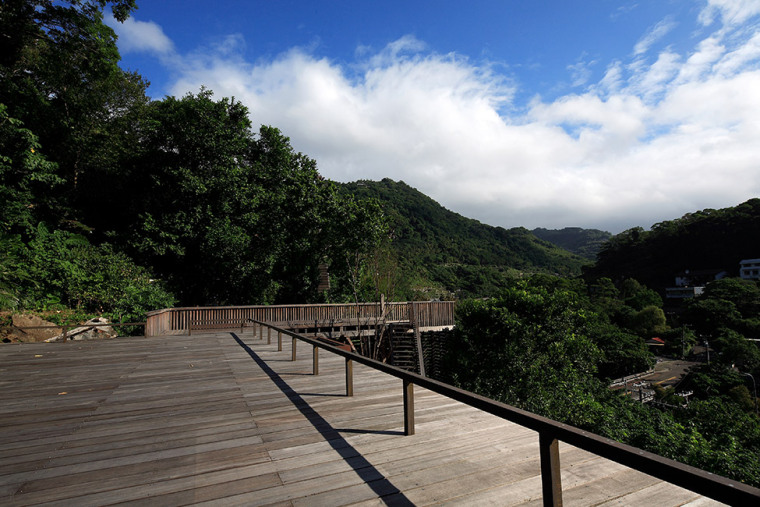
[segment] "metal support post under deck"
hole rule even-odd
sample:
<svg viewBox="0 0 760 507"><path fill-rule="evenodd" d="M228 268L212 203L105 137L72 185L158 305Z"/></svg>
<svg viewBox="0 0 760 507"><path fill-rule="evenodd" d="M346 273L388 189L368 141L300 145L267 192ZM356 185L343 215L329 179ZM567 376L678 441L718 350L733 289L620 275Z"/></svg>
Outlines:
<svg viewBox="0 0 760 507"><path fill-rule="evenodd" d="M414 400L413 385L410 381L403 379L403 392L404 414L404 435L414 435L415 431L414 412Z"/></svg>
<svg viewBox="0 0 760 507"><path fill-rule="evenodd" d="M316 375L315 376L319 374L319 358L318 353L319 349L320 348L315 345L313 347L313 375Z"/></svg>
<svg viewBox="0 0 760 507"><path fill-rule="evenodd" d="M539 439L541 472L543 503L544 507L562 507L562 492L560 466L559 445L559 441L552 435L545 432L539 432Z"/></svg>
<svg viewBox="0 0 760 507"><path fill-rule="evenodd" d="M345 360L346 384L346 397L353 397L353 361L347 357Z"/></svg>

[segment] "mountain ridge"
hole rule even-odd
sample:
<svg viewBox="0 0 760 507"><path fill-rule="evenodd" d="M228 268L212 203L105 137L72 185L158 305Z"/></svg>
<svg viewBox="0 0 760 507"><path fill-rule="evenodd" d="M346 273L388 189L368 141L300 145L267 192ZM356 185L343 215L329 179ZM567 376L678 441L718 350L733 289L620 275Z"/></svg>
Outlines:
<svg viewBox="0 0 760 507"><path fill-rule="evenodd" d="M435 297L448 294L459 297L471 295L484 296L497 291L504 276L516 277L528 273L543 273L570 276L580 275L580 267L588 261L537 237L524 227L508 229L488 225L446 209L433 199L405 183L387 178L380 181L360 180L355 182L339 184L340 191L360 199L373 198L380 203L390 222L392 246L398 257L401 269L414 281L412 285L434 285L443 294L421 294Z"/></svg>
<svg viewBox="0 0 760 507"><path fill-rule="evenodd" d="M566 227L562 229L555 229L537 228L530 231L539 238L554 244L584 258L594 261L603 244L613 236L610 232L594 229L586 229L579 227Z"/></svg>

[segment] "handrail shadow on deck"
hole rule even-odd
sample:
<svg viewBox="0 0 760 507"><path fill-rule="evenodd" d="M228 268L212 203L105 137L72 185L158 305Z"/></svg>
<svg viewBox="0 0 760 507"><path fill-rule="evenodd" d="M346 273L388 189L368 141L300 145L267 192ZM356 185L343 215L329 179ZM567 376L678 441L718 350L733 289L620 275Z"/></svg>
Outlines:
<svg viewBox="0 0 760 507"><path fill-rule="evenodd" d="M386 503L383 497L393 495L393 506L414 506L412 502L378 470L358 451L340 435L339 430L334 428L298 393L254 351L233 332L229 333L235 340L267 375L273 382L341 457L372 490L377 494L378 498ZM380 431L340 429L344 432L390 434L386 431ZM393 433L403 435L403 432Z"/></svg>
<svg viewBox="0 0 760 507"><path fill-rule="evenodd" d="M405 434L414 434L413 385L419 386L537 432L539 437L539 452L541 459L541 478L544 505L562 505L562 493L559 454L559 440L633 469L651 475L655 473L662 480L716 500L733 505L759 505L760 489L609 439L529 412L381 362L333 346L315 339L286 330L265 322L248 319L254 324L276 330L278 334L278 342L282 334L293 338L293 355L291 361L296 361L295 348L296 341L302 341L314 346L313 358L315 372L317 367L317 348L325 349L346 359L346 381L347 393L352 391L352 363L356 362L403 380Z"/></svg>

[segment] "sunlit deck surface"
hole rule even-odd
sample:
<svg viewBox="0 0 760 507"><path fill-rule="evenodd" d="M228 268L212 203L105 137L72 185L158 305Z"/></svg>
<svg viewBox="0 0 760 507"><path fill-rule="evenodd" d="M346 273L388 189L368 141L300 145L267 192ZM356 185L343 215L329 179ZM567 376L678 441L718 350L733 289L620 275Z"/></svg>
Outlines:
<svg viewBox="0 0 760 507"><path fill-rule="evenodd" d="M275 338L270 345L246 331L151 338L122 338L109 341L6 345L0 348L0 505L109 505L118 503L160 505L431 505L541 505L538 434L420 388L415 389L416 435L403 437L402 381L358 364L354 366L354 397L345 397L344 359L321 351L319 376L312 376L311 348L300 342L297 362L290 362L290 339L278 353ZM715 502L567 445L561 445L562 481L565 505L707 505Z"/></svg>

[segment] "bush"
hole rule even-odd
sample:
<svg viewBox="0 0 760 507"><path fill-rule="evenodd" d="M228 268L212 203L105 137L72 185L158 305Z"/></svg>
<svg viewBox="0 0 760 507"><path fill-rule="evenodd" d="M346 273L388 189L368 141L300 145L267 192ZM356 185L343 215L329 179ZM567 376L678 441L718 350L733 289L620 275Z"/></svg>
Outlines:
<svg viewBox="0 0 760 507"><path fill-rule="evenodd" d="M36 229L27 245L16 245L17 250L9 268L17 274L12 283L20 307L39 310L73 308L86 312L105 316L114 321L143 321L147 311L173 305L175 300L172 294L165 290L161 282L152 279L148 270L135 264L128 256L116 251L108 244L94 246L85 237L62 230L49 231L42 223Z"/></svg>

